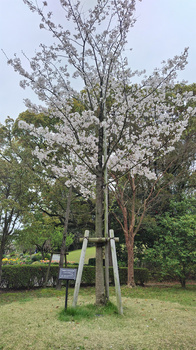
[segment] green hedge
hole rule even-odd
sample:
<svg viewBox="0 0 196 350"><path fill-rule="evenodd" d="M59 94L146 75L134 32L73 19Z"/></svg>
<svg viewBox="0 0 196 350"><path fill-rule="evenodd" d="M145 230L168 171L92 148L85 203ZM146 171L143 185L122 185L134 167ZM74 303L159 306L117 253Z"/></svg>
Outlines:
<svg viewBox="0 0 196 350"><path fill-rule="evenodd" d="M143 286L143 285L148 282L149 278L149 273L148 269L144 268L134 268L134 275L135 283ZM120 267L119 270L120 284L127 284L127 275L128 271L127 267ZM112 278L112 284L114 284L113 272L113 268L110 268L110 278Z"/></svg>
<svg viewBox="0 0 196 350"><path fill-rule="evenodd" d="M44 284L47 271L47 266L45 265L39 265L35 264L37 265L7 265L3 266L2 271L2 277L1 288L16 289L24 288L43 287ZM52 285L56 285L58 273L58 266L51 266L50 270L49 279L49 280Z"/></svg>
<svg viewBox="0 0 196 350"><path fill-rule="evenodd" d="M2 279L1 288L14 289L19 289L24 288L26 289L36 287L43 287L48 265L38 265L7 265L3 266L2 275ZM81 284L86 284L91 285L95 284L95 266L84 266L83 271ZM149 278L149 274L147 269L141 268L137 268L134 270L135 274L135 282L142 285L147 282ZM51 265L50 270L48 281L48 285L55 286L57 282L58 276L58 265ZM127 269L127 267L119 268L120 284L127 284ZM109 270L110 283L114 284L113 268L111 266ZM70 268L77 268L78 266L71 265ZM74 281L70 281L70 284L74 284Z"/></svg>

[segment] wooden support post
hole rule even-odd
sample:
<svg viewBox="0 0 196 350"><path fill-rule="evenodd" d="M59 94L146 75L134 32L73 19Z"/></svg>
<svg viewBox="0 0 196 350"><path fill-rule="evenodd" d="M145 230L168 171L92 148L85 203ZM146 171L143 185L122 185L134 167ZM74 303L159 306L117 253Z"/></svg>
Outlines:
<svg viewBox="0 0 196 350"><path fill-rule="evenodd" d="M123 313L122 303L121 296L120 283L118 269L116 251L114 235L114 231L112 230L109 231L110 237L111 250L112 254L113 268L114 277L116 294L118 311L121 316Z"/></svg>
<svg viewBox="0 0 196 350"><path fill-rule="evenodd" d="M76 281L75 285L73 301L72 306L75 307L76 307L80 286L82 275L83 268L84 264L85 256L88 240L89 235L89 231L87 229L85 232L82 249L80 259L79 264Z"/></svg>
<svg viewBox="0 0 196 350"><path fill-rule="evenodd" d="M105 286L106 296L106 300L109 301L109 243L110 242L106 241L105 246Z"/></svg>
<svg viewBox="0 0 196 350"><path fill-rule="evenodd" d="M67 308L68 296L68 292L69 280L66 280L66 290L65 303L65 311Z"/></svg>

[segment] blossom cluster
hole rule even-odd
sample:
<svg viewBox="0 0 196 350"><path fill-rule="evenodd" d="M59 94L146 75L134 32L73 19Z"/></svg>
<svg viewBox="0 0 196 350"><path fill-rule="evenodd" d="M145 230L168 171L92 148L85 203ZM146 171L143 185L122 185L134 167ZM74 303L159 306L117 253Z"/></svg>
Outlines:
<svg viewBox="0 0 196 350"><path fill-rule="evenodd" d="M177 93L174 88L178 70L184 69L187 62L188 48L182 54L164 62L160 69L155 69L150 77L142 76L141 83L132 85L132 77L143 72L132 72L124 55L127 42L127 34L135 22L134 16L135 0L122 0L116 1L110 0L106 2L98 1L94 8L89 10L88 17L84 17L80 11L80 1L60 1L65 11L66 23L72 21L75 29L71 32L61 24L58 25L52 21L52 12L44 13L47 4L45 1L43 9L31 0L24 0L31 10L38 13L41 18L41 28L46 28L53 34L54 44L49 47L41 44L40 50L30 61L29 71L24 69L20 59L16 57L8 62L25 78L21 83L22 88L30 86L46 106L36 106L27 99L26 103L27 107L37 113L41 112L59 120L53 131L42 127L37 128L20 120L20 127L28 130L35 137L42 137L45 147L37 147L33 153L43 162L58 176L67 177L66 185L80 186L82 192L86 195L94 193L98 170L108 168L109 173L116 172L130 172L133 177L135 174L144 175L150 179L155 179L156 175L150 166L152 160L171 152L187 125L189 117L195 114L195 110L188 105L194 98L191 93ZM82 79L85 88L80 92L74 91L70 83L69 66L74 69L73 78ZM104 159L104 148L107 147L107 155ZM78 102L79 110L74 106L74 101ZM106 145L104 145L104 134L106 138ZM59 156L59 149L63 150Z"/></svg>

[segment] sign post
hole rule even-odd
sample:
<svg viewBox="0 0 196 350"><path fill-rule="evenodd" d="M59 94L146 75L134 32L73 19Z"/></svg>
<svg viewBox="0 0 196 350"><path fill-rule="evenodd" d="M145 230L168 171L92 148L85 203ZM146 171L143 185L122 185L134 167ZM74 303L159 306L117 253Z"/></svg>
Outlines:
<svg viewBox="0 0 196 350"><path fill-rule="evenodd" d="M76 280L77 270L77 269L64 268L60 268L59 275L59 280L66 280L66 288L65 305L65 309L67 309L68 294L68 290L69 280Z"/></svg>

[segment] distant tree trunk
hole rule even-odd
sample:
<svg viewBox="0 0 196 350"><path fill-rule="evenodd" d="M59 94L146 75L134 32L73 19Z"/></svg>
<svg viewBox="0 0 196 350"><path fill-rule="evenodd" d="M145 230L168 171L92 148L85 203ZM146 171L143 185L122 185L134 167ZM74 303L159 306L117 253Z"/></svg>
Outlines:
<svg viewBox="0 0 196 350"><path fill-rule="evenodd" d="M72 196L72 185L69 189L67 200L67 204L65 218L63 234L63 236L60 253L59 270L60 272L60 268L64 267L63 266L65 256L66 252L66 241L67 233L69 218L70 209ZM59 280L58 279L56 288L59 289L61 288L61 280Z"/></svg>
<svg viewBox="0 0 196 350"><path fill-rule="evenodd" d="M128 177L128 180L123 187L118 186L118 181L114 175L113 174L113 178L116 180L117 184L116 193L115 192L116 199L121 210L123 217L123 224L121 221L114 212L115 217L120 224L122 228L124 233L126 246L128 255L128 262L127 260L128 268L127 285L130 287L135 287L134 274L134 238L137 231L134 231L135 221L135 202L136 188L135 183L133 178ZM124 199L124 192L126 188L126 184L129 182L131 184L132 190L132 202L131 213L128 213L127 207L126 206L126 202Z"/></svg>
<svg viewBox="0 0 196 350"><path fill-rule="evenodd" d="M44 257L44 252L45 251L41 250L42 260L44 260L45 256Z"/></svg>
<svg viewBox="0 0 196 350"><path fill-rule="evenodd" d="M184 278L180 278L180 281L182 288L186 288L186 279Z"/></svg>
<svg viewBox="0 0 196 350"><path fill-rule="evenodd" d="M180 281L182 288L186 288L186 277L185 266L183 265L182 273L180 277Z"/></svg>
<svg viewBox="0 0 196 350"><path fill-rule="evenodd" d="M126 244L128 255L128 268L127 283L128 287L135 287L134 272L134 239L132 237L128 237L127 241L126 239Z"/></svg>

